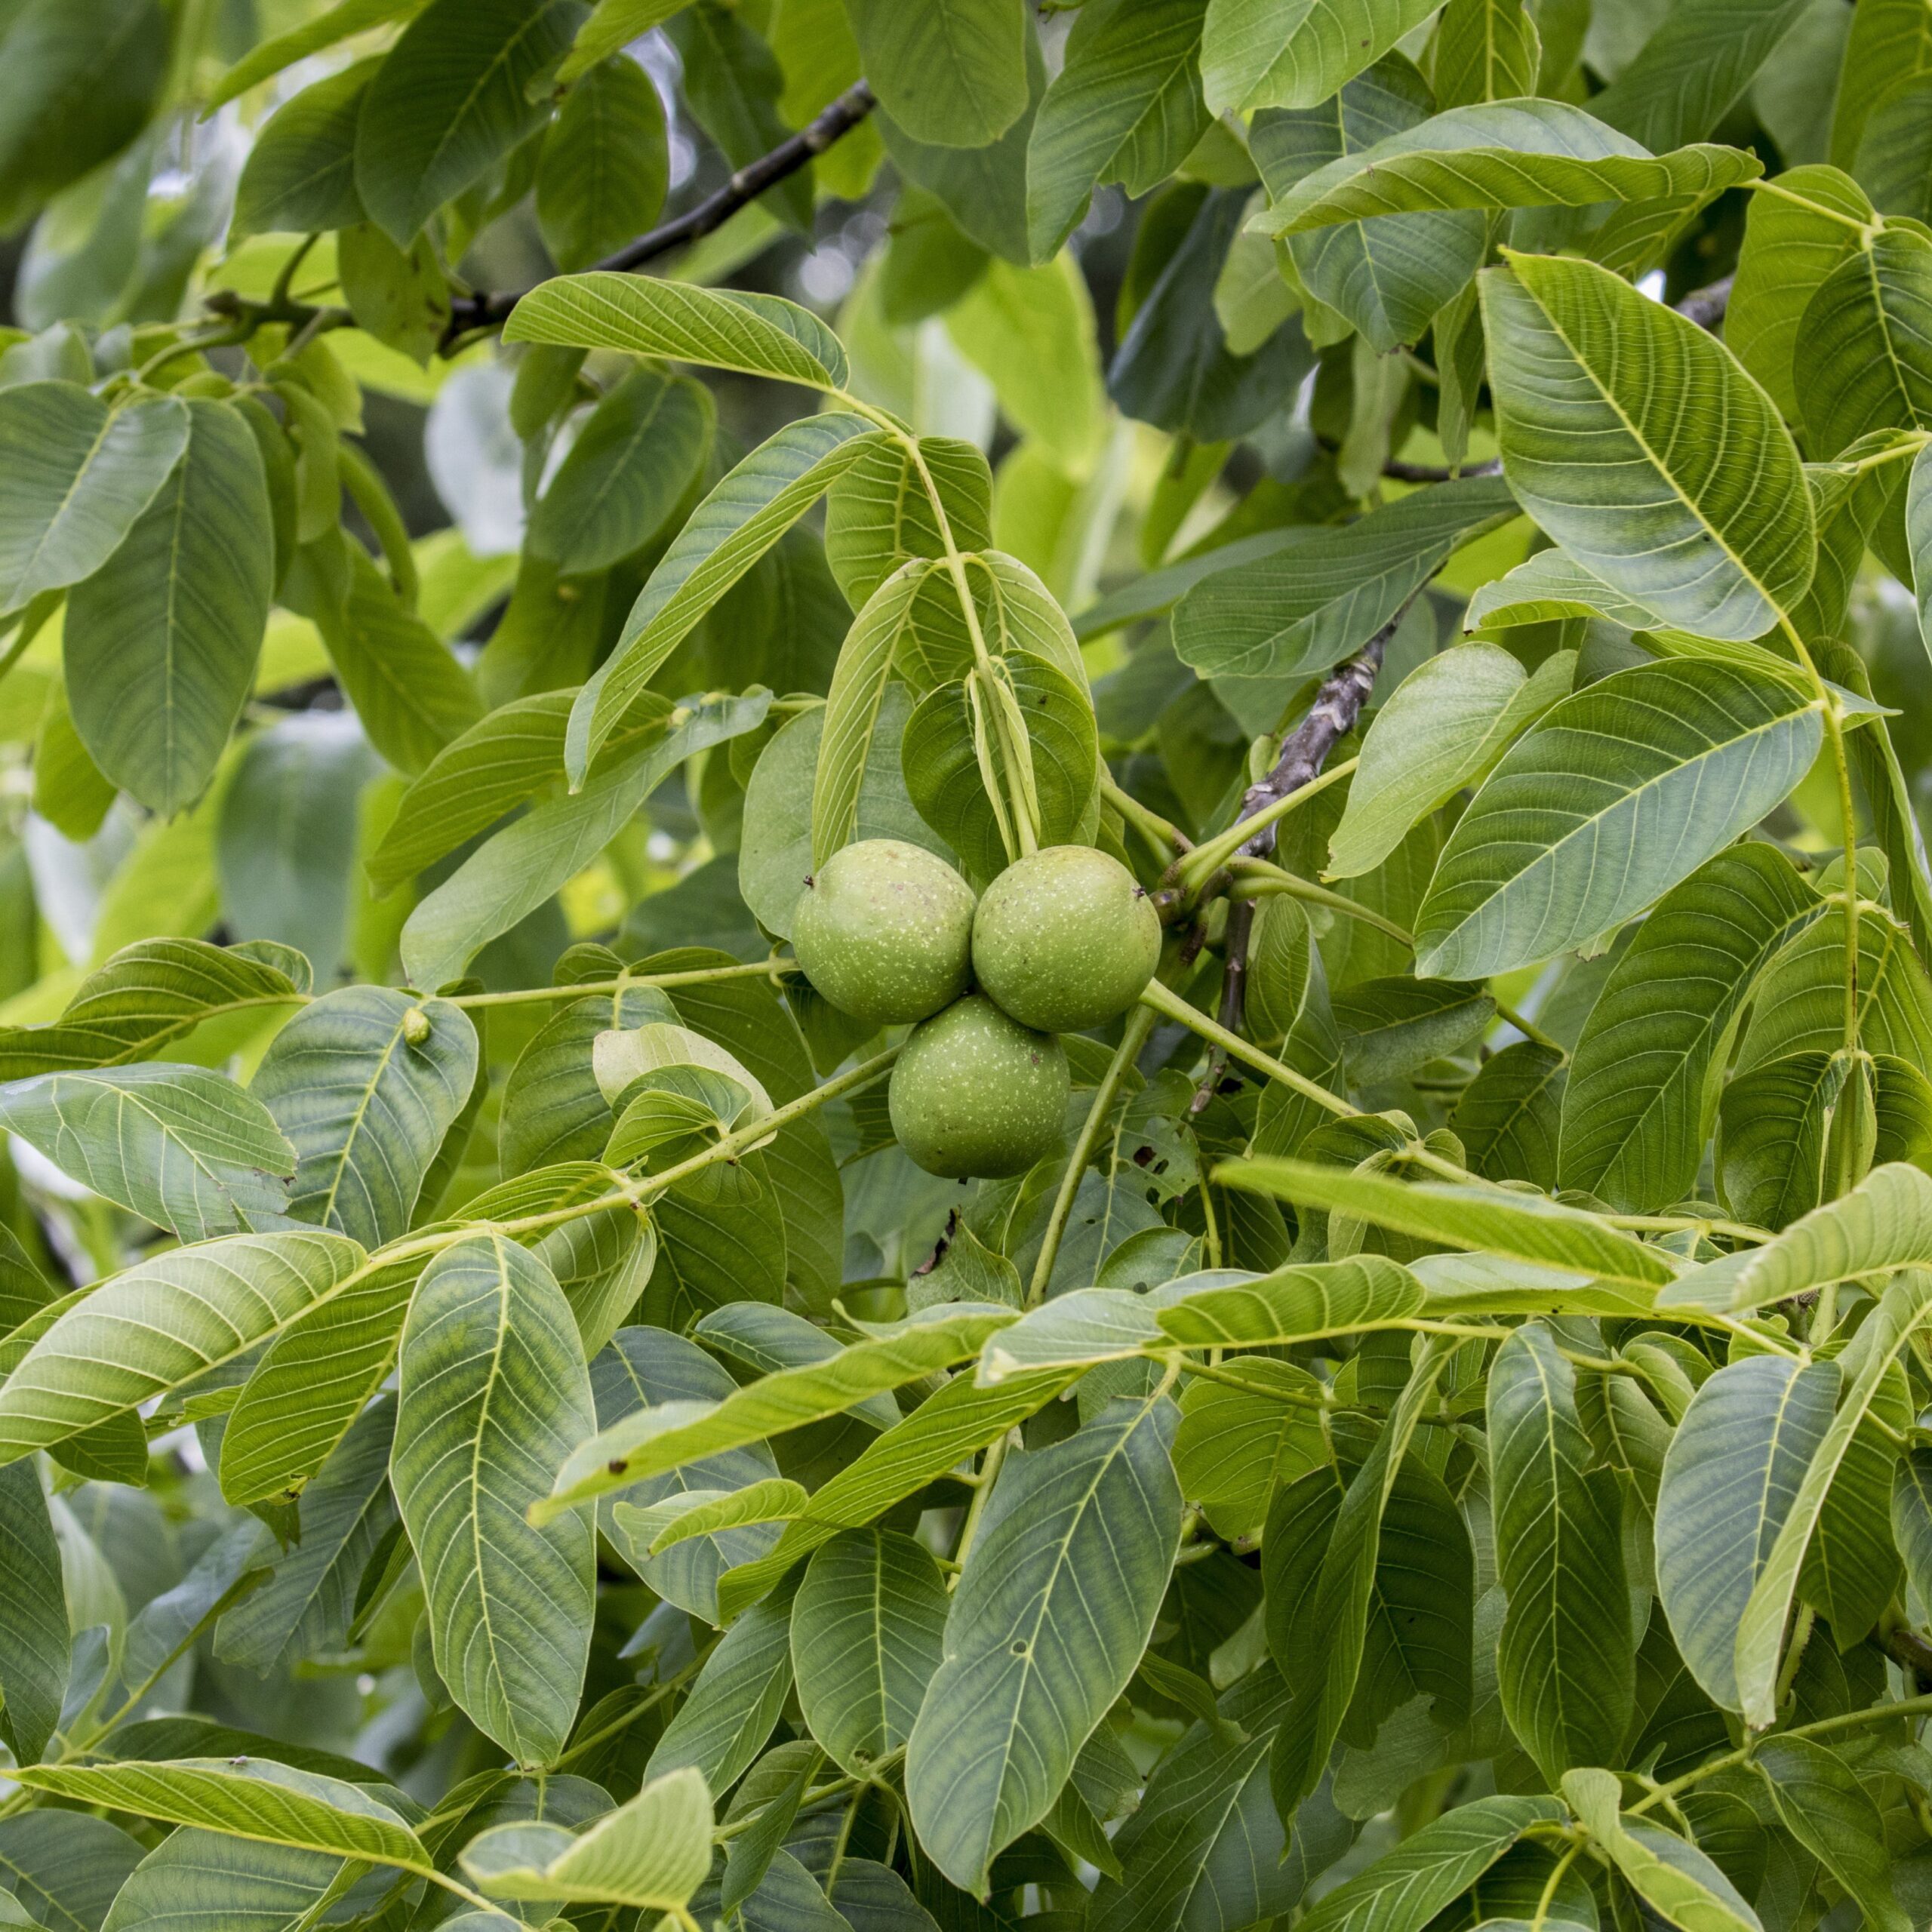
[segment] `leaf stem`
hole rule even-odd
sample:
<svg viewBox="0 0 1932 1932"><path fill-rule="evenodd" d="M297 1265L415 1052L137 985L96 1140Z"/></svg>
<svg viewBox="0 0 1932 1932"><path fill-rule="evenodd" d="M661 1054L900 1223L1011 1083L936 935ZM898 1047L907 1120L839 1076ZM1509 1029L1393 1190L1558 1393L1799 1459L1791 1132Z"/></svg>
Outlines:
<svg viewBox="0 0 1932 1932"><path fill-rule="evenodd" d="M1779 625L1814 686L1835 769L1842 824L1844 870L1839 894L1845 921L1843 1011L1843 1045L1848 1052L1856 1051L1859 1043L1858 971L1860 921L1856 826L1850 768L1841 718L1835 700L1792 619L1780 611Z"/></svg>
<svg viewBox="0 0 1932 1932"><path fill-rule="evenodd" d="M446 1003L467 1010L615 994L635 987L666 988L799 973L802 971L793 960L774 958L765 961L658 974L634 974L611 980L507 991L451 995Z"/></svg>
<svg viewBox="0 0 1932 1932"><path fill-rule="evenodd" d="M1932 1714L1932 1693L1874 1705L1824 1718L1782 1731L1767 1732L1732 1751L1706 1761L1658 1788L1628 1809L1638 1814L1709 1777L1750 1763L1758 1745L1767 1737L1815 1737L1869 1724L1890 1722L1899 1718Z"/></svg>
<svg viewBox="0 0 1932 1932"><path fill-rule="evenodd" d="M1164 865L1175 855L1192 850L1192 842L1180 829L1120 786L1103 766L1099 779L1103 800L1112 806L1146 838Z"/></svg>
<svg viewBox="0 0 1932 1932"><path fill-rule="evenodd" d="M1202 1014L1156 980L1149 983L1140 997L1143 1004L1184 1026L1235 1057L1296 1091L1341 1118L1354 1118L1361 1110Z"/></svg>
<svg viewBox="0 0 1932 1932"><path fill-rule="evenodd" d="M1190 892L1198 892L1251 838L1272 826L1324 789L1355 772L1359 760L1352 758L1325 769L1302 785L1272 801L1251 817L1241 819L1223 832L1195 848L1180 863L1180 882Z"/></svg>
<svg viewBox="0 0 1932 1932"><path fill-rule="evenodd" d="M1255 897L1275 895L1291 897L1367 924L1411 949L1414 937L1407 931L1372 909L1321 885L1303 879L1268 860L1238 855L1229 863L1235 881L1230 895L1237 901Z"/></svg>
<svg viewBox="0 0 1932 1932"><path fill-rule="evenodd" d="M1121 1081L1152 1034L1157 1013L1152 1004L1141 1004L1128 1014L1121 1041L1094 1093L1094 1097L1072 1149L1053 1205L1028 1291L1026 1306L1035 1308L1043 1299L1086 1168Z"/></svg>
<svg viewBox="0 0 1932 1932"><path fill-rule="evenodd" d="M660 1173L626 1180L609 1192L566 1207L499 1222L474 1221L398 1240L373 1252L365 1268L423 1253L432 1254L479 1234L492 1233L515 1238L543 1231L620 1206L640 1207L683 1180L721 1161L731 1160L768 1142L781 1128L832 1100L869 1084L889 1069L902 1049L895 1045L724 1137L708 1148Z"/></svg>
<svg viewBox="0 0 1932 1932"><path fill-rule="evenodd" d="M1332 1398L1324 1398L1299 1392L1261 1385L1218 1365L1191 1359L1181 1350L1155 1355L1151 1358L1178 1367L1182 1373L1238 1389L1244 1393L1287 1406L1321 1413L1337 1407Z"/></svg>

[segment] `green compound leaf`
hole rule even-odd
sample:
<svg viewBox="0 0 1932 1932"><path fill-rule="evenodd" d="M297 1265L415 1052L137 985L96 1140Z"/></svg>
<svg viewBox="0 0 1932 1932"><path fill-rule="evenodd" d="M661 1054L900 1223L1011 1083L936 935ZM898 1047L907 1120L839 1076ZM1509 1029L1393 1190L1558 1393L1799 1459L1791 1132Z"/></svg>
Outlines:
<svg viewBox="0 0 1932 1932"><path fill-rule="evenodd" d="M1673 1437L1665 1459L1656 1512L1656 1556L1659 1598L1683 1661L1712 1702L1735 1711L1742 1706L1736 1654L1740 1626L1817 1446L1825 1438L1841 1385L1837 1362L1798 1363L1781 1356L1760 1355L1734 1362L1717 1371L1697 1391Z"/></svg>
<svg viewBox="0 0 1932 1932"><path fill-rule="evenodd" d="M781 298L601 272L552 278L521 302L504 331L505 340L553 343L571 347L614 349L723 368L826 390L840 389L848 377L844 353L835 334L811 312Z"/></svg>
<svg viewBox="0 0 1932 1932"><path fill-rule="evenodd" d="M1592 205L1684 196L1704 199L1762 171L1755 158L1730 149L1700 145L1657 157L1581 109L1562 102L1523 100L1460 106L1327 165L1297 183L1259 219L1261 232L1282 237L1341 223L1432 210Z"/></svg>
<svg viewBox="0 0 1932 1932"><path fill-rule="evenodd" d="M1657 1212L1690 1193L1712 1123L1711 1071L1762 971L1786 944L1824 916L1828 906L1771 845L1746 842L1723 851L1664 896L1617 963L1581 1031L1563 1100L1558 1172L1564 1186L1589 1191L1625 1212Z"/></svg>
<svg viewBox="0 0 1932 1932"><path fill-rule="evenodd" d="M96 763L108 777L155 811L170 816L194 803L207 786L250 690L273 590L275 546L265 472L255 440L240 414L224 403L198 398L188 403L186 446L103 564L69 594L63 639L67 690L75 726Z"/></svg>
<svg viewBox="0 0 1932 1932"><path fill-rule="evenodd" d="M20 1782L65 1798L166 1823L217 1831L266 1844L328 1853L420 1872L431 1863L420 1840L393 1809L356 1784L290 1767L268 1758L182 1759L158 1762L118 1762L88 1767L36 1767L22 1770Z"/></svg>
<svg viewBox="0 0 1932 1932"><path fill-rule="evenodd" d="M1675 1278L1675 1272L1661 1253L1586 1213L1537 1195L1482 1187L1428 1182L1407 1184L1377 1174L1268 1157L1225 1163L1214 1174L1217 1182L1334 1212L1339 1211L1422 1239L1458 1247L1485 1251L1539 1266L1573 1270L1638 1289L1657 1288Z"/></svg>

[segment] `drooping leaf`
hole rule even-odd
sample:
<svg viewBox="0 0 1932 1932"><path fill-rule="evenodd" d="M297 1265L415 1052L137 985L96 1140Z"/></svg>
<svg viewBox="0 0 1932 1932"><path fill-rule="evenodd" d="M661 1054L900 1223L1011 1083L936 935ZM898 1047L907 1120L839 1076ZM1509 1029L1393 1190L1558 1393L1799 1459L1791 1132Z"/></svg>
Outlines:
<svg viewBox="0 0 1932 1932"><path fill-rule="evenodd" d="M949 1604L943 1579L929 1554L903 1533L876 1531L842 1532L814 1553L794 1601L791 1632L793 1667L799 1700L814 1737L854 1776L864 1777L881 1758L905 1748L930 1682L942 1660Z"/></svg>
<svg viewBox="0 0 1932 1932"><path fill-rule="evenodd" d="M1623 1211L1656 1212L1688 1194L1709 1131L1711 1070L1760 973L1788 942L1824 915L1827 906L1771 846L1747 841L1722 851L1664 897L1618 960L1583 1028L1564 1099L1558 1171L1564 1185L1591 1191Z"/></svg>
<svg viewBox="0 0 1932 1932"><path fill-rule="evenodd" d="M755 1561L770 1549L777 1533L771 1528L718 1527L659 1548L665 1535L654 1528L657 1513L709 1493L724 1503L777 1481L776 1461L765 1445L752 1443L694 1460L641 1486L627 1499L601 1510L602 1526L617 1548L660 1595L711 1621L717 1617L717 1579L728 1567ZM730 1374L694 1342L658 1327L621 1327L590 1365L598 1424L606 1429L651 1405L715 1402L729 1395L734 1386Z"/></svg>
<svg viewBox="0 0 1932 1932"><path fill-rule="evenodd" d="M560 1752L574 1716L587 1659L595 1595L592 1527L574 1515L538 1527L525 1520L528 1506L546 1493L570 1444L595 1426L589 1385L575 1324L553 1276L527 1251L497 1235L466 1240L445 1251L423 1273L405 1324L392 1470L398 1503L423 1570L437 1672L472 1721L524 1762L547 1763Z"/></svg>
<svg viewBox="0 0 1932 1932"><path fill-rule="evenodd" d="M1174 1560L1180 1502L1168 1457L1174 1412L1158 1398L1115 1403L1065 1444L1029 1457L1015 1467L995 1498L948 1610L944 1658L929 1685L906 1750L906 1792L914 1825L933 1861L963 1889L983 1890L992 1857L1047 1813L1079 1749L1131 1677L1147 1641Z"/></svg>
<svg viewBox="0 0 1932 1932"><path fill-rule="evenodd" d="M1532 1322L1512 1333L1491 1367L1487 1407L1499 1577L1509 1598L1497 1659L1504 1714L1552 1784L1572 1766L1598 1763L1617 1755L1630 1721L1634 1697L1635 1662L1615 1486L1589 1467L1594 1459L1577 1411L1576 1373L1546 1326Z"/></svg>
<svg viewBox="0 0 1932 1932"><path fill-rule="evenodd" d="M1192 210L1186 229L1138 308L1109 370L1108 392L1126 414L1206 442L1244 435L1286 403L1311 366L1310 346L1303 330L1294 322L1275 328L1258 345L1239 352L1232 346L1214 300L1239 231L1248 195L1244 189L1211 189L1197 201L1193 190L1184 190L1171 204L1178 211Z"/></svg>
<svg viewBox="0 0 1932 1932"><path fill-rule="evenodd" d="M248 694L266 622L273 580L274 543L265 474L255 439L238 413L222 402L197 398L186 404L186 445L158 489L149 489L113 553L69 594L63 639L67 688L75 724L95 761L111 779L156 811L170 816L194 803L205 788ZM170 438L180 418L142 416L128 426L145 442L150 420ZM140 460L158 463L158 450Z"/></svg>
<svg viewBox="0 0 1932 1932"><path fill-rule="evenodd" d="M1755 1355L1720 1369L1697 1391L1666 1453L1656 1514L1656 1558L1659 1597L1680 1653L1699 1684L1717 1704L1737 1710L1741 1700L1736 1657L1740 1623L1790 1510L1806 1469L1829 1426L1841 1382L1837 1364L1820 1361L1802 1365L1782 1355Z"/></svg>
<svg viewBox="0 0 1932 1932"><path fill-rule="evenodd" d="M400 247L408 248L438 206L462 192L542 122L546 107L538 83L565 54L580 14L563 0L433 0L406 29L372 82L360 116L355 154L356 186L369 214Z"/></svg>
<svg viewBox="0 0 1932 1932"><path fill-rule="evenodd" d="M124 1882L140 1862L143 1847L137 1838L103 1818L83 1813L42 1809L17 1814L0 1823L0 1884L17 1912L31 1914L29 1921L55 1932L97 1932Z"/></svg>
<svg viewBox="0 0 1932 1932"><path fill-rule="evenodd" d="M824 713L813 780L811 856L820 864L854 835L860 796L891 667L915 603L935 567L923 560L908 562L881 581L861 607L841 648Z"/></svg>
<svg viewBox="0 0 1932 1932"><path fill-rule="evenodd" d="M325 981L332 979L347 952L349 889L361 792L379 768L355 719L340 712L312 712L289 715L249 737L222 794L214 849L225 924L236 939L289 943L320 966Z"/></svg>
<svg viewBox="0 0 1932 1932"><path fill-rule="evenodd" d="M23 226L51 197L125 149L142 131L163 83L169 48L169 23L164 8L149 0L37 0L9 14L1 44L6 85L0 94L0 220L12 229Z"/></svg>

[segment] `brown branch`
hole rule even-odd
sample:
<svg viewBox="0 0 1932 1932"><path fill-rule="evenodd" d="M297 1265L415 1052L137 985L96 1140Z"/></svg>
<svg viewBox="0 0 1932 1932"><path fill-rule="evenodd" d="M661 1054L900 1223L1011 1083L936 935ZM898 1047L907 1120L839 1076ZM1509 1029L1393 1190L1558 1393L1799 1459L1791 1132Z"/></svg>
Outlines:
<svg viewBox="0 0 1932 1932"><path fill-rule="evenodd" d="M1932 1684L1932 1645L1906 1625L1898 1624L1884 1633L1880 1642L1886 1654L1905 1669L1921 1691Z"/></svg>
<svg viewBox="0 0 1932 1932"><path fill-rule="evenodd" d="M1414 483L1441 482L1459 478L1482 477L1500 474L1500 460L1493 458L1452 469L1444 466L1414 463L1392 459L1384 463L1381 474L1391 479Z"/></svg>
<svg viewBox="0 0 1932 1932"><path fill-rule="evenodd" d="M862 78L836 98L806 126L776 148L737 171L724 186L686 213L651 230L594 266L593 271L626 272L713 232L745 206L808 163L863 122L876 103L869 84ZM500 326L528 290L477 292L455 297L441 345L445 351L463 335Z"/></svg>
<svg viewBox="0 0 1932 1932"><path fill-rule="evenodd" d="M1723 322L1734 283L1735 275L1727 275L1715 282L1687 294L1674 304L1676 311L1708 331L1715 333Z"/></svg>
<svg viewBox="0 0 1932 1932"><path fill-rule="evenodd" d="M1307 714L1284 743L1271 772L1247 789L1242 798L1237 821L1247 819L1317 777L1335 746L1352 729L1374 689L1386 647L1414 599L1413 595L1355 655L1333 672L1319 688ZM1253 900L1235 900L1230 903L1223 937L1223 978L1218 1015L1221 1026L1238 1033L1244 1024L1249 951L1256 909ZM1200 1113L1217 1091L1229 1063L1224 1050L1213 1048L1207 1070L1191 1103L1191 1112ZM1265 859L1275 850L1276 826L1271 823L1242 845L1241 852Z"/></svg>

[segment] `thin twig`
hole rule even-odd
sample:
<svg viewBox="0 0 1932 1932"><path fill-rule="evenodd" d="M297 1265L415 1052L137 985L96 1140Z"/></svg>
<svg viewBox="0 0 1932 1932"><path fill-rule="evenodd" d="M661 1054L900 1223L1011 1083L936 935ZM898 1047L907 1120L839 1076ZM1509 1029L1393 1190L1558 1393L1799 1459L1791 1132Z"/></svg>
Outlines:
<svg viewBox="0 0 1932 1932"><path fill-rule="evenodd" d="M808 163L864 120L876 103L869 85L863 78L838 96L803 129L733 174L724 186L686 213L652 229L594 266L597 271L624 272L711 233L747 205ZM445 352L459 339L474 331L501 326L528 290L475 292L454 297L441 346Z"/></svg>

